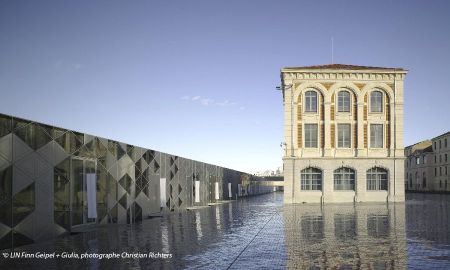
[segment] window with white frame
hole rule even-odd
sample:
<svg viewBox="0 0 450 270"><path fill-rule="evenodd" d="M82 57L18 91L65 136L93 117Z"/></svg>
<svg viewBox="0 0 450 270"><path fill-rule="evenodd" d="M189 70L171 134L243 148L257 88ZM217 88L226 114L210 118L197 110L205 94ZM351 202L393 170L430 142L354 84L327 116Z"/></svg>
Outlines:
<svg viewBox="0 0 450 270"><path fill-rule="evenodd" d="M334 190L355 190L355 172L353 169L344 167L342 168L336 169L334 172Z"/></svg>
<svg viewBox="0 0 450 270"><path fill-rule="evenodd" d="M388 190L388 174L387 170L378 167L374 167L374 168L368 170L366 175L367 179L367 190Z"/></svg>
<svg viewBox="0 0 450 270"><path fill-rule="evenodd" d="M317 112L317 92L315 91L310 90L305 93L305 112Z"/></svg>
<svg viewBox="0 0 450 270"><path fill-rule="evenodd" d="M380 91L372 91L370 95L370 112L382 112L383 97L383 93Z"/></svg>
<svg viewBox="0 0 450 270"><path fill-rule="evenodd" d="M305 124L304 127L305 147L308 148L317 148L318 146L318 125L316 124Z"/></svg>
<svg viewBox="0 0 450 270"><path fill-rule="evenodd" d="M351 128L350 124L338 124L338 148L350 148L351 146Z"/></svg>
<svg viewBox="0 0 450 270"><path fill-rule="evenodd" d="M301 190L322 190L322 171L319 169L310 167L301 171Z"/></svg>
<svg viewBox="0 0 450 270"><path fill-rule="evenodd" d="M338 112L350 112L350 106L351 108L350 101L350 95L349 91L344 91L346 90L338 92Z"/></svg>
<svg viewBox="0 0 450 270"><path fill-rule="evenodd" d="M383 146L383 125L381 124L371 124L370 127L370 144L371 148L382 148Z"/></svg>

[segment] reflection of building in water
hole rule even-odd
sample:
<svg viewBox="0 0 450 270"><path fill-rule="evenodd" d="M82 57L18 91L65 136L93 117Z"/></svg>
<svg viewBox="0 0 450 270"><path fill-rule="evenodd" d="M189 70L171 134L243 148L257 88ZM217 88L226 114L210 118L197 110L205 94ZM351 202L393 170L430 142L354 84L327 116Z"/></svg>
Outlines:
<svg viewBox="0 0 450 270"><path fill-rule="evenodd" d="M318 267L322 269L369 269L402 268L406 267L405 205L404 204L394 205L359 205L355 207L351 205L326 205L321 207L317 205L298 205L284 206L284 216L286 247L286 252L288 257L287 268L314 269Z"/></svg>
<svg viewBox="0 0 450 270"><path fill-rule="evenodd" d="M408 228L408 238L423 239L447 246L450 245L450 196L441 194L408 194L408 200L411 202L407 206L406 212Z"/></svg>

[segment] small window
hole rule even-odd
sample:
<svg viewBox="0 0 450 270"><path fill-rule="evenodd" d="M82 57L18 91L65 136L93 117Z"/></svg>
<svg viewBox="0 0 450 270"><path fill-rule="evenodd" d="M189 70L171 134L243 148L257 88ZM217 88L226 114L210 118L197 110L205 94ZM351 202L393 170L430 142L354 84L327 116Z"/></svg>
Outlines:
<svg viewBox="0 0 450 270"><path fill-rule="evenodd" d="M381 124L371 124L370 127L370 144L371 148L382 148L383 146L383 125Z"/></svg>
<svg viewBox="0 0 450 270"><path fill-rule="evenodd" d="M338 147L341 148L350 148L351 146L351 133L350 128L351 130L350 124L338 124Z"/></svg>
<svg viewBox="0 0 450 270"><path fill-rule="evenodd" d="M305 94L305 112L317 112L317 93L314 91L307 91Z"/></svg>
<svg viewBox="0 0 450 270"><path fill-rule="evenodd" d="M338 94L338 112L350 112L350 93L347 91L340 91Z"/></svg>
<svg viewBox="0 0 450 270"><path fill-rule="evenodd" d="M423 159L423 164L426 164L427 160L426 156L424 154Z"/></svg>
<svg viewBox="0 0 450 270"><path fill-rule="evenodd" d="M420 165L420 158L418 157L416 157L416 164L419 165Z"/></svg>
<svg viewBox="0 0 450 270"><path fill-rule="evenodd" d="M308 148L317 148L318 146L318 128L317 124L305 124L304 128L305 138L305 147Z"/></svg>
<svg viewBox="0 0 450 270"><path fill-rule="evenodd" d="M439 167L440 176L442 176L442 167Z"/></svg>
<svg viewBox="0 0 450 270"><path fill-rule="evenodd" d="M448 161L448 157L446 153L445 155L445 158L444 159L446 163Z"/></svg>
<svg viewBox="0 0 450 270"><path fill-rule="evenodd" d="M383 97L383 93L380 91L372 91L370 97L370 112L382 112Z"/></svg>
<svg viewBox="0 0 450 270"><path fill-rule="evenodd" d="M447 142L447 138L445 138L444 143L446 149L448 147Z"/></svg>
<svg viewBox="0 0 450 270"><path fill-rule="evenodd" d="M436 150L436 142L433 143L434 147L434 150Z"/></svg>

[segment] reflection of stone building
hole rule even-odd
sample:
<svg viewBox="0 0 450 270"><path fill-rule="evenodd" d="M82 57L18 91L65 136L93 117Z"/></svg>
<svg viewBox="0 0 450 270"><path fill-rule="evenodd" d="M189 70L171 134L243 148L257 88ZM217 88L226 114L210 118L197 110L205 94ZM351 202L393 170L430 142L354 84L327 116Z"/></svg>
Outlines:
<svg viewBox="0 0 450 270"><path fill-rule="evenodd" d="M193 205L203 205L220 200L235 198L244 194L238 192L238 184L247 190L246 195L273 191L272 187L264 186L258 183L254 184L251 180L257 178L248 174L148 149L73 131L0 114L0 250L40 241L47 239L88 226L111 223L133 223L144 219L153 213L187 208ZM245 183L240 182L243 178L248 179Z"/></svg>
<svg viewBox="0 0 450 270"><path fill-rule="evenodd" d="M281 73L285 119L285 134L286 152L284 158L285 203L318 202L404 201L403 103L403 82L407 71L403 69L356 66L334 64L332 65L282 68Z"/></svg>
<svg viewBox="0 0 450 270"><path fill-rule="evenodd" d="M402 269L406 267L405 204L385 205L372 205L326 205L322 207L313 205L301 205L285 206L283 213L284 217L287 260L287 269Z"/></svg>
<svg viewBox="0 0 450 270"><path fill-rule="evenodd" d="M417 191L450 191L450 132L448 132L431 139L409 146L405 148L405 156L407 157L405 167L405 186L406 190Z"/></svg>

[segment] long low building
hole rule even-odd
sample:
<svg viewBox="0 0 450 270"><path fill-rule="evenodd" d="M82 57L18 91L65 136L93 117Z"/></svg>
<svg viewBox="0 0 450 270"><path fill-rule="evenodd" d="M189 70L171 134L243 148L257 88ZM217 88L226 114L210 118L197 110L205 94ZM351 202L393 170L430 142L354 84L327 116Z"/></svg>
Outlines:
<svg viewBox="0 0 450 270"><path fill-rule="evenodd" d="M117 223L133 223L146 218L153 214L196 206L204 206L218 201L234 199L238 197L270 192L274 190L272 186L267 186L257 181L262 179L245 173L185 158L66 129L0 114L0 250L40 241L98 224Z"/></svg>
<svg viewBox="0 0 450 270"><path fill-rule="evenodd" d="M414 144L405 148L405 156L407 157L405 165L405 190L410 191L437 192L450 192L450 132L448 132L431 139Z"/></svg>

